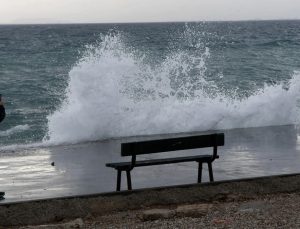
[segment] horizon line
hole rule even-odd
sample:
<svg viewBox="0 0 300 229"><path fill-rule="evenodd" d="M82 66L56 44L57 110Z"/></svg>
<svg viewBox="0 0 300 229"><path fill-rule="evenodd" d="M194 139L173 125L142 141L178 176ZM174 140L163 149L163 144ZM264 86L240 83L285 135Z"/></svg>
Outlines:
<svg viewBox="0 0 300 229"><path fill-rule="evenodd" d="M300 19L294 18L296 19L243 19L235 20L237 19L225 20L196 20L178 21L149 21L129 22L35 22L15 23L1 23L0 21L0 25L66 25L85 24L146 24L165 23L190 23L209 22L249 22L254 21L252 22L259 21L299 21Z"/></svg>

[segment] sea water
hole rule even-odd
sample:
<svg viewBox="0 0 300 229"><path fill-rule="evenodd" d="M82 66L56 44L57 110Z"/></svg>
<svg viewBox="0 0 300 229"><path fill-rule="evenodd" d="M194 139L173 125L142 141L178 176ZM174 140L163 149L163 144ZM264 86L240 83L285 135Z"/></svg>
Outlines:
<svg viewBox="0 0 300 229"><path fill-rule="evenodd" d="M240 22L149 23L137 24L82 24L60 25L0 25L0 92L5 100L7 118L0 125L0 151L19 147L67 144L130 136L176 133L185 133L199 131L298 124L300 115L300 21L246 21Z"/></svg>

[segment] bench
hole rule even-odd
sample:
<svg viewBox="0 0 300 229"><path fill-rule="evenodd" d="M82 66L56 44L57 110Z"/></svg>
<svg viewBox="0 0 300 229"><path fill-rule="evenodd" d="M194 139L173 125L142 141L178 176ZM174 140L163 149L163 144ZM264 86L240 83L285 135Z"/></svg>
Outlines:
<svg viewBox="0 0 300 229"><path fill-rule="evenodd" d="M202 175L202 163L208 163L209 178L211 182L214 181L213 174L212 166L212 162L219 157L217 153L217 147L224 145L224 133L219 133L217 134L204 135L196 136L192 136L176 138L163 139L146 141L123 143L121 145L121 156L131 156L131 162L123 162L107 163L106 166L113 168L117 170L117 184L116 191L120 191L121 185L121 175L124 170L127 176L127 182L128 190L132 190L131 176L130 171L135 167L139 167L157 165L177 163L186 162L190 162L194 161L198 163L198 183L201 183ZM172 151L187 150L201 148L205 148L208 147L213 147L212 154L204 155L189 156L168 158L158 159L138 160L136 159L138 155L143 155L147 154L167 152Z"/></svg>

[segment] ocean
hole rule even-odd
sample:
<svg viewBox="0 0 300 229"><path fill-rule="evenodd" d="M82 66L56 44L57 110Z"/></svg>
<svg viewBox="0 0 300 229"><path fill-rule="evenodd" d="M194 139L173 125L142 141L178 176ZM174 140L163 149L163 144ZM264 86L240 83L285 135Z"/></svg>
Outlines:
<svg viewBox="0 0 300 229"><path fill-rule="evenodd" d="M37 146L70 144L134 136L177 133L186 133L202 131L299 124L300 92L300 21L245 21L237 22L146 23L132 24L81 24L59 25L0 25L0 92L5 100L7 117L0 125L0 151Z"/></svg>

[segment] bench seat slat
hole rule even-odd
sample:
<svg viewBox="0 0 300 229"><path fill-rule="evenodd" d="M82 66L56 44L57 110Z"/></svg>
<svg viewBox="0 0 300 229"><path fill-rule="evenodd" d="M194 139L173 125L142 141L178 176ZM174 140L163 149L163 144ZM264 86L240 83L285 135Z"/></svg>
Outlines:
<svg viewBox="0 0 300 229"><path fill-rule="evenodd" d="M185 150L200 148L212 147L217 146L224 146L224 133L217 133L219 134L202 135L198 136L194 136L175 138L166 139L152 140L126 143L122 143L121 148L121 156L128 156L146 154L159 153L172 151Z"/></svg>
<svg viewBox="0 0 300 229"><path fill-rule="evenodd" d="M198 155L196 156L178 157L174 158L170 158L154 159L138 161L136 161L135 166L135 167L144 166L148 166L166 164L177 163L186 162L197 161L206 162L211 160L212 159L212 155ZM119 162L117 163L107 163L106 165L107 167L111 167L116 169L120 169L128 167L129 169L131 165L131 162Z"/></svg>

